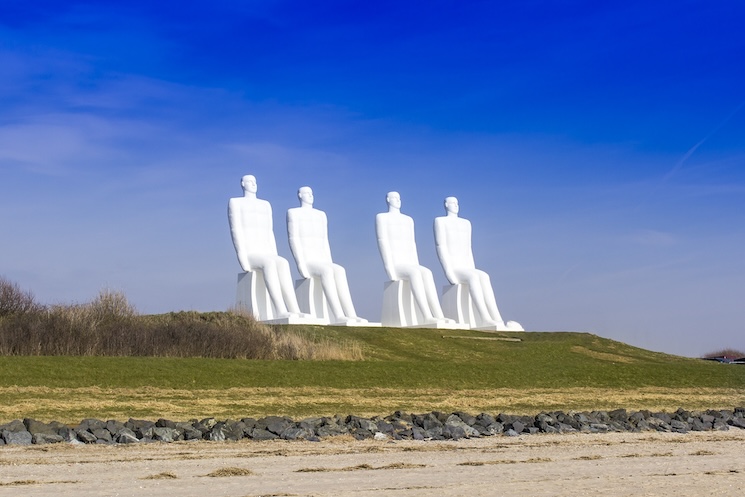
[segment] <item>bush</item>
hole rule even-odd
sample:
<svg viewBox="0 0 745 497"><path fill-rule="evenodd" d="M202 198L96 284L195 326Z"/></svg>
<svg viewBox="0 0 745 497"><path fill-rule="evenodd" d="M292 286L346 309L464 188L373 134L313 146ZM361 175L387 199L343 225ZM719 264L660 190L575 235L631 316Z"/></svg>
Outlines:
<svg viewBox="0 0 745 497"><path fill-rule="evenodd" d="M709 358L724 357L728 359L735 359L745 357L745 352L735 349L729 348L724 349L708 353L703 356L705 358Z"/></svg>
<svg viewBox="0 0 745 497"><path fill-rule="evenodd" d="M140 316L122 293L104 290L91 302L84 304L56 305L45 307L35 304L30 294L3 280L3 288L9 295L7 308L12 310L0 315L0 355L135 356L227 358L250 359L321 359L354 360L363 358L359 346L326 341L318 342L307 336L261 324L251 316L233 312L219 313L178 312L152 316Z"/></svg>
<svg viewBox="0 0 745 497"><path fill-rule="evenodd" d="M16 314L22 314L37 310L39 306L36 303L33 296L30 292L21 290L17 284L9 281L0 275L0 317Z"/></svg>

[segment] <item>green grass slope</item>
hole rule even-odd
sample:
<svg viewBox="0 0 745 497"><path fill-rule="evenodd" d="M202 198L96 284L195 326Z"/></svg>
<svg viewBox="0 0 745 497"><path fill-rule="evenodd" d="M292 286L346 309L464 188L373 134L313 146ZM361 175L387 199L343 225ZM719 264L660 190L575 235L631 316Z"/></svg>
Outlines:
<svg viewBox="0 0 745 497"><path fill-rule="evenodd" d="M466 389L585 388L630 389L644 387L675 388L723 388L742 389L745 385L745 367L721 364L648 351L586 333L486 333L462 330L422 330L383 328L292 327L317 341L356 343L362 348L365 359L361 361L279 361L184 358L114 357L0 357L0 388L24 387L77 388L83 387L132 388L151 386L160 388L199 389L313 387L345 389L391 388L410 389Z"/></svg>

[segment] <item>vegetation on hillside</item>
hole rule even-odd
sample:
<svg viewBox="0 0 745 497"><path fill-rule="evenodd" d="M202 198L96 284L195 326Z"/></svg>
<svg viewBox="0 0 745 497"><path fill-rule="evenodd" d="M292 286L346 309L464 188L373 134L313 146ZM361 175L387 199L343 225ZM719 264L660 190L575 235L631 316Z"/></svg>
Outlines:
<svg viewBox="0 0 745 497"><path fill-rule="evenodd" d="M735 349L731 348L727 348L708 353L703 356L705 358L719 358L721 357L729 359L736 359L745 357L745 352Z"/></svg>
<svg viewBox="0 0 745 497"><path fill-rule="evenodd" d="M249 359L322 359L353 360L362 359L359 347L343 341L335 342L263 325L250 316L233 313L213 313L179 312L153 316L140 315L121 292L103 291L90 303L45 306L35 302L31 293L20 289L17 284L0 277L0 356L135 356Z"/></svg>

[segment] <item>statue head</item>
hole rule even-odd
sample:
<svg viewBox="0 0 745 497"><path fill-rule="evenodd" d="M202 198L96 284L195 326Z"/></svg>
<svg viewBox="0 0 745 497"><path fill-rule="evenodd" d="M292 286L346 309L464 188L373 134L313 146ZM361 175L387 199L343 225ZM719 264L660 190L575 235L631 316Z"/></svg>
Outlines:
<svg viewBox="0 0 745 497"><path fill-rule="evenodd" d="M446 197L444 203L445 209L447 213L451 213L457 215L459 211L459 206L457 198L450 196L451 197Z"/></svg>
<svg viewBox="0 0 745 497"><path fill-rule="evenodd" d="M298 197L300 201L301 205L308 205L312 206L314 199L313 193L311 188L307 186L304 186L298 189Z"/></svg>
<svg viewBox="0 0 745 497"><path fill-rule="evenodd" d="M386 200L388 206L396 209L400 209L401 205L400 193L393 191L387 193Z"/></svg>
<svg viewBox="0 0 745 497"><path fill-rule="evenodd" d="M241 181L241 185L244 191L250 193L257 193L257 182L254 176L249 174L243 176Z"/></svg>

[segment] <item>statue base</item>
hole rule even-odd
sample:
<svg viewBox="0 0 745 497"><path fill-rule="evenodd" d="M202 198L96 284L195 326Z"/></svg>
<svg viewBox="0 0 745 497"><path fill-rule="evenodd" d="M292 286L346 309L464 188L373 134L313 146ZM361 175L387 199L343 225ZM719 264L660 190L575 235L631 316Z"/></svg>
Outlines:
<svg viewBox="0 0 745 497"><path fill-rule="evenodd" d="M326 325L329 323L327 321L309 316L289 316L289 317L269 319L259 321L263 324L274 325Z"/></svg>
<svg viewBox="0 0 745 497"><path fill-rule="evenodd" d="M252 314L257 321L266 324L295 324L318 325L328 324L327 320L321 319L308 315L279 317L268 292L262 270L238 273L237 280L237 288L236 309Z"/></svg>
<svg viewBox="0 0 745 497"><path fill-rule="evenodd" d="M371 322L360 320L352 320L346 321L326 323L330 326L347 327L380 327L383 325L379 322Z"/></svg>
<svg viewBox="0 0 745 497"><path fill-rule="evenodd" d="M483 326L479 326L471 328L478 331L493 332L504 332L515 331L520 332L525 331L521 325L515 321L509 321L505 323L498 323L494 325Z"/></svg>

